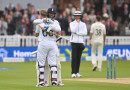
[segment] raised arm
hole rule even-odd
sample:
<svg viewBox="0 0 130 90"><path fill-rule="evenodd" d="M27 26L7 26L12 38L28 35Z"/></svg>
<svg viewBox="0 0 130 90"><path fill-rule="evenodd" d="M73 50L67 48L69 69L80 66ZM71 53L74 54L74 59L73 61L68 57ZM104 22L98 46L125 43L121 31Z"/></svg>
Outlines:
<svg viewBox="0 0 130 90"><path fill-rule="evenodd" d="M61 32L61 28L58 21L56 19L53 26L52 25L52 30L56 32Z"/></svg>
<svg viewBox="0 0 130 90"><path fill-rule="evenodd" d="M35 19L33 22L33 24L38 24L43 23L43 19Z"/></svg>

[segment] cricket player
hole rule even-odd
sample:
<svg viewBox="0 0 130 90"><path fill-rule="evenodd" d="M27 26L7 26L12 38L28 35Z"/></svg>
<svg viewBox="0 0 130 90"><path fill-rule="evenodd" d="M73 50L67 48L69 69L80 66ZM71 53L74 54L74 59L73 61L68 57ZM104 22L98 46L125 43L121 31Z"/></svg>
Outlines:
<svg viewBox="0 0 130 90"><path fill-rule="evenodd" d="M45 64L46 58L50 67L51 73L51 82L52 86L56 86L57 84L57 66L56 62L57 54L56 56L57 52L56 37L56 36L52 34L55 32L60 32L61 30L61 28L56 24L40 23L42 24L39 24L38 23L37 28L35 32L35 36L39 36L39 41L38 48L37 59L39 74L39 79L38 86L43 86L45 85L44 78L44 74ZM40 28L41 26L42 28L42 29Z"/></svg>
<svg viewBox="0 0 130 90"><path fill-rule="evenodd" d="M91 53L92 57L93 71L94 71L98 68L100 72L101 70L102 64L102 60L103 48L105 44L106 33L106 29L104 24L101 23L101 17L99 16L96 17L96 22L92 24L90 32L90 48L92 45L92 49ZM97 50L97 60L96 61L96 52ZM97 65L97 61L98 60L98 63Z"/></svg>
<svg viewBox="0 0 130 90"><path fill-rule="evenodd" d="M47 61L45 62L45 73L44 73L44 81L45 81L45 84L46 86L49 86L49 71L50 71L49 66ZM57 84L58 86L64 86L64 84L63 85L61 80L61 65L59 60L56 60L56 63L57 63L58 75L57 75L57 81L58 81L58 84ZM50 19L50 18L45 18L45 17L43 19L36 19L36 20L34 20L34 22L35 24L43 23L43 22L47 22L51 24L53 23L57 23L59 25L58 21L54 20L52 18ZM59 55L59 53L58 53L58 47L56 48L57 49L57 59ZM52 9L52 8L51 8ZM49 9L48 10L49 10ZM55 12L55 11L54 11ZM55 14L55 13L54 14ZM59 26L58 26L59 27ZM60 28L59 28L60 29Z"/></svg>
<svg viewBox="0 0 130 90"><path fill-rule="evenodd" d="M59 51L58 51L58 47L57 47L57 61L56 62L57 62L57 84L58 86L64 86L64 84L62 83L62 80L61 80L61 64L60 64L60 60L58 60L59 57ZM51 18L51 20L50 19L48 20L49 22L57 24L60 27L59 22L57 20L54 20L55 17L56 11L54 8L50 8L47 10L48 15L47 16L48 16L48 18ZM48 84L49 84L49 74L46 72L49 71L49 68L47 66L45 68L46 73L45 73L45 82ZM59 31L58 34L60 34ZM51 20L53 20L53 22ZM47 64L46 64L47 65Z"/></svg>

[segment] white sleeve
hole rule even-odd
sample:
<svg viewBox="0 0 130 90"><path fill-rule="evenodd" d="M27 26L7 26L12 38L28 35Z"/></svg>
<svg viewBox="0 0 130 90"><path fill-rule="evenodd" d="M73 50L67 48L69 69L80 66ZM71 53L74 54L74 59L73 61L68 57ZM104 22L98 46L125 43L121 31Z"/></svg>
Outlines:
<svg viewBox="0 0 130 90"><path fill-rule="evenodd" d="M40 33L40 29L39 25L36 25L36 28L35 33Z"/></svg>
<svg viewBox="0 0 130 90"><path fill-rule="evenodd" d="M71 21L70 26L71 33L76 33L76 31L78 27L78 26L73 24L73 21L72 23Z"/></svg>
<svg viewBox="0 0 130 90"><path fill-rule="evenodd" d="M54 31L55 30L56 32L60 32L61 30L61 28L58 21L55 20L54 26L52 27Z"/></svg>
<svg viewBox="0 0 130 90"><path fill-rule="evenodd" d="M85 23L83 23L83 27L80 29L83 29L78 32L75 33L78 35L84 36L87 35L87 28Z"/></svg>
<svg viewBox="0 0 130 90"><path fill-rule="evenodd" d="M43 19L36 19L32 22L35 24L39 24L43 22Z"/></svg>

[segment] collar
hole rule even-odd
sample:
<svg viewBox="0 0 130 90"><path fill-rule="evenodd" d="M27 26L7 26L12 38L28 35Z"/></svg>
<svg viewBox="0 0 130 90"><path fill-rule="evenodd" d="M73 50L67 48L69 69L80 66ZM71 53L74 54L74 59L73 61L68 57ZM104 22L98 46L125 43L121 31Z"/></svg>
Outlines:
<svg viewBox="0 0 130 90"><path fill-rule="evenodd" d="M77 23L78 23L76 20L77 19L73 20ZM79 23L81 23L81 19L80 22Z"/></svg>

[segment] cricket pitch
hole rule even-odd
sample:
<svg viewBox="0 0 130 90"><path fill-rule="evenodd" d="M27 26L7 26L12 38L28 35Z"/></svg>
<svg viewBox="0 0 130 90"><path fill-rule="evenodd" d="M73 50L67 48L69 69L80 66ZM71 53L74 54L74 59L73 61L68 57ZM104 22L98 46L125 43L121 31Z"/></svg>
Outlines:
<svg viewBox="0 0 130 90"><path fill-rule="evenodd" d="M113 83L126 84L130 84L130 78L119 78L113 79L99 78L73 78L71 79L62 79L64 80L77 81L81 81L94 82L102 82L109 83Z"/></svg>

